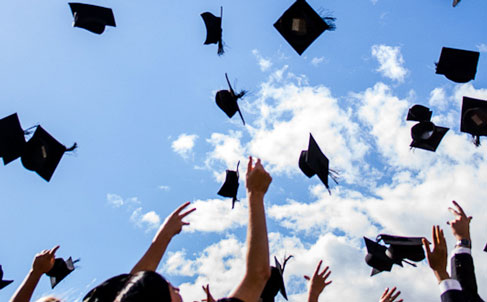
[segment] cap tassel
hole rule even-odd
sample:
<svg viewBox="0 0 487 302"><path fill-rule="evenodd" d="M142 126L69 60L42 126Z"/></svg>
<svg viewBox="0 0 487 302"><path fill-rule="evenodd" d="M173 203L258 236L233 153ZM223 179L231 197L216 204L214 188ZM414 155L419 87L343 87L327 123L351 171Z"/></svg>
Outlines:
<svg viewBox="0 0 487 302"><path fill-rule="evenodd" d="M282 270L284 271L286 264L288 261L289 260L295 256L291 255L287 257L285 256L284 255L284 260L282 266Z"/></svg>
<svg viewBox="0 0 487 302"><path fill-rule="evenodd" d="M218 49L217 54L220 56L224 54L224 52L223 41L221 37L220 36L220 40L218 42ZM223 8L221 5L221 15L220 13L221 22L223 22Z"/></svg>
<svg viewBox="0 0 487 302"><path fill-rule="evenodd" d="M475 146L478 147L481 145L480 140L480 136L476 135L472 135L472 140Z"/></svg>
<svg viewBox="0 0 487 302"><path fill-rule="evenodd" d="M66 149L65 152L70 152L75 150L75 148L76 150L78 146L76 142L71 146L71 147ZM79 260L80 259L76 260L79 261Z"/></svg>
<svg viewBox="0 0 487 302"><path fill-rule="evenodd" d="M334 31L336 29L336 25L335 24L336 18L332 17L322 17L322 20L327 24L328 28L325 30Z"/></svg>

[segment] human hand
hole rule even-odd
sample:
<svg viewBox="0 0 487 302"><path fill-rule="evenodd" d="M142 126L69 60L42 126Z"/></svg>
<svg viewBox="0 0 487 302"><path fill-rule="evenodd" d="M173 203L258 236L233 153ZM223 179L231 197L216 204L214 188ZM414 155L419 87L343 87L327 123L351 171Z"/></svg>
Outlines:
<svg viewBox="0 0 487 302"><path fill-rule="evenodd" d="M207 284L205 288L205 286L202 286L202 287L205 292L207 296L207 298L202 300L202 301L207 302L215 302L215 300L211 294L210 291L209 284Z"/></svg>
<svg viewBox="0 0 487 302"><path fill-rule="evenodd" d="M465 239L470 240L469 224L472 219L472 216L467 216L463 210L457 202L453 201L452 202L456 209L454 209L451 207L448 208L451 213L455 215L455 219L451 220L447 222L451 227L453 235L455 236L457 240Z"/></svg>
<svg viewBox="0 0 487 302"><path fill-rule="evenodd" d="M430 244L426 238L422 238L423 245L425 246L427 259L430 266L434 272L437 278L438 282L450 278L446 270L447 262L447 247L446 242L443 231L439 226L433 226L432 232L433 242L433 251L430 250Z"/></svg>
<svg viewBox="0 0 487 302"><path fill-rule="evenodd" d="M327 266L320 274L321 263L322 265L322 260L320 260L312 278L309 278L311 277L305 275L304 278L309 281L311 281L309 286L308 301L309 302L314 301L318 301L318 298L321 293L324 289L325 287L332 283L332 281L325 282L331 273L331 271L328 271L329 267Z"/></svg>
<svg viewBox="0 0 487 302"><path fill-rule="evenodd" d="M246 182L247 192L252 193L265 194L273 178L265 170L261 163L261 159L258 159L254 167L253 164L253 160L250 155L249 159L246 177Z"/></svg>
<svg viewBox="0 0 487 302"><path fill-rule="evenodd" d="M400 295L401 292L400 291L396 291L398 292L394 294L397 288L393 286L392 290L389 291L389 288L386 288L380 299L380 302L394 302L396 298ZM401 300L395 301L398 302L403 302L403 299L399 299Z"/></svg>
<svg viewBox="0 0 487 302"><path fill-rule="evenodd" d="M184 218L191 213L197 209L193 208L183 213L182 212L191 202L186 202L175 210L175 211L168 216L161 227L163 231L171 237L172 237L180 233L184 225L189 225L189 222L184 222L183 219Z"/></svg>
<svg viewBox="0 0 487 302"><path fill-rule="evenodd" d="M41 252L35 255L34 260L32 266L32 271L42 274L49 272L53 267L55 262L55 253L58 249L61 246L56 246L49 250L44 250Z"/></svg>

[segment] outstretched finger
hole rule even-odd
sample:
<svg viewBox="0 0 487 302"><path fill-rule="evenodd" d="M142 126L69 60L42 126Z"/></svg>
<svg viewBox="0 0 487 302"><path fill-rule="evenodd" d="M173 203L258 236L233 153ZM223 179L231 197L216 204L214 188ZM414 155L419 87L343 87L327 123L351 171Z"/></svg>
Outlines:
<svg viewBox="0 0 487 302"><path fill-rule="evenodd" d="M453 200L452 202L457 209L461 214L462 215L466 217L466 215L463 209L457 202Z"/></svg>
<svg viewBox="0 0 487 302"><path fill-rule="evenodd" d="M326 273L323 277L324 280L326 281L326 280L329 276L331 273L331 271L328 271L328 273Z"/></svg>
<svg viewBox="0 0 487 302"><path fill-rule="evenodd" d="M185 217L196 210L196 208L193 208L184 213L180 214L180 217L181 219Z"/></svg>
<svg viewBox="0 0 487 302"><path fill-rule="evenodd" d="M249 156L249 160L247 170L247 174L249 174L252 170L253 164L253 160L252 156Z"/></svg>
<svg viewBox="0 0 487 302"><path fill-rule="evenodd" d="M396 294L391 297L391 301L393 301L400 295L401 291L398 291Z"/></svg>
<svg viewBox="0 0 487 302"><path fill-rule="evenodd" d="M389 288L386 288L381 297L381 299L386 298L384 297L388 294Z"/></svg>
<svg viewBox="0 0 487 302"><path fill-rule="evenodd" d="M48 252L48 254L53 255L55 255L56 251L58 250L60 246L58 245L54 247Z"/></svg>
<svg viewBox="0 0 487 302"><path fill-rule="evenodd" d="M314 275L318 275L319 273L320 268L322 263L322 260L320 260L316 269Z"/></svg>
<svg viewBox="0 0 487 302"><path fill-rule="evenodd" d="M180 206L176 209L175 213L179 213L178 214L185 208L190 204L189 200L188 202L186 202Z"/></svg>
<svg viewBox="0 0 487 302"><path fill-rule="evenodd" d="M326 268L325 266L325 269L318 275L322 276L328 271L329 267L328 265Z"/></svg>
<svg viewBox="0 0 487 302"><path fill-rule="evenodd" d="M461 213L450 207L448 209L451 213L457 217L461 217L462 215Z"/></svg>
<svg viewBox="0 0 487 302"><path fill-rule="evenodd" d="M304 275L304 279L308 280L309 282L310 278L310 277L306 275Z"/></svg>

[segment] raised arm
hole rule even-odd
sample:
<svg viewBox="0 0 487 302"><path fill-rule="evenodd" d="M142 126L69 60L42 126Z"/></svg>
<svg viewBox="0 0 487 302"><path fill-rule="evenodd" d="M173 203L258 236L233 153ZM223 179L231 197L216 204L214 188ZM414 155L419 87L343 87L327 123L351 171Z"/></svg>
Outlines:
<svg viewBox="0 0 487 302"><path fill-rule="evenodd" d="M243 279L234 291L230 295L231 298L237 298L246 302L257 302L260 296L270 275L269 258L269 252L264 203L264 196L272 180L271 176L266 172L259 158L254 167L252 157L249 158L246 180L247 193L249 204L249 220L247 232L247 245L246 268L245 274Z"/></svg>
<svg viewBox="0 0 487 302"><path fill-rule="evenodd" d="M132 269L130 274L134 274L141 271L156 271L157 268L171 240L175 235L179 234L184 226L189 224L188 222L184 222L182 219L197 209L193 208L185 212L182 211L190 204L190 202L186 202L169 215L160 227L147 251Z"/></svg>
<svg viewBox="0 0 487 302"><path fill-rule="evenodd" d="M320 260L312 278L305 275L304 278L309 281L310 281L308 293L308 302L318 302L319 297L322 292L326 286L330 285L333 281L326 281L331 273L327 265L324 270L320 272L321 265L323 260Z"/></svg>
<svg viewBox="0 0 487 302"><path fill-rule="evenodd" d="M51 270L54 265L55 259L55 253L60 246L56 246L49 250L44 250L40 253L36 254L33 262L32 267L22 283L16 291L10 300L10 302L29 302L38 283L42 275L47 272Z"/></svg>

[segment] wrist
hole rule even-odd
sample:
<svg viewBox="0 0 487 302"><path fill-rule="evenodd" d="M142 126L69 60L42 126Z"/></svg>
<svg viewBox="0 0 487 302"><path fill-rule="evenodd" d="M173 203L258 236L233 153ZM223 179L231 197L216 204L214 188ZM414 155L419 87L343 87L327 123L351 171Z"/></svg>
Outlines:
<svg viewBox="0 0 487 302"><path fill-rule="evenodd" d="M255 191L247 190L247 194L250 200L250 198L259 198L263 199L265 195L265 192Z"/></svg>
<svg viewBox="0 0 487 302"><path fill-rule="evenodd" d="M45 273L41 271L40 270L35 268L31 268L31 270L29 272L29 276L35 277L39 279L40 279L40 277Z"/></svg>
<svg viewBox="0 0 487 302"><path fill-rule="evenodd" d="M434 270L434 273L439 283L444 280L449 279L450 279L450 277L446 270L446 269L444 270Z"/></svg>
<svg viewBox="0 0 487 302"><path fill-rule="evenodd" d="M318 299L319 295L315 294L310 292L308 296L308 302L318 302Z"/></svg>
<svg viewBox="0 0 487 302"><path fill-rule="evenodd" d="M472 246L471 242L470 237L457 237L457 241L458 240L455 245L456 248L461 247L466 248L470 248L470 250Z"/></svg>

